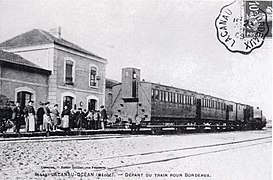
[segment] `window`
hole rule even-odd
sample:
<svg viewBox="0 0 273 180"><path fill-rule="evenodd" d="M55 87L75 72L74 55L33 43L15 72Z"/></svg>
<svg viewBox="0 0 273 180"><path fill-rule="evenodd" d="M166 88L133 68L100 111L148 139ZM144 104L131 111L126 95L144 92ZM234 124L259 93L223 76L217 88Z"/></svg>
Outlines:
<svg viewBox="0 0 273 180"><path fill-rule="evenodd" d="M177 103L177 94L175 92L175 103Z"/></svg>
<svg viewBox="0 0 273 180"><path fill-rule="evenodd" d="M72 108L73 102L73 100L74 98L70 96L64 96L63 101L63 107L66 106L69 108L67 109L72 109L73 107Z"/></svg>
<svg viewBox="0 0 273 180"><path fill-rule="evenodd" d="M159 100L159 90L153 89L152 92L152 99L155 100Z"/></svg>
<svg viewBox="0 0 273 180"><path fill-rule="evenodd" d="M164 91L160 91L161 97L160 95L161 99L159 100L164 101L165 101L165 96L163 95L165 95Z"/></svg>
<svg viewBox="0 0 273 180"><path fill-rule="evenodd" d="M231 107L229 108L231 112L232 110L233 112L233 105L228 105Z"/></svg>
<svg viewBox="0 0 273 180"><path fill-rule="evenodd" d="M157 90L155 90L155 99L159 100L159 91Z"/></svg>
<svg viewBox="0 0 273 180"><path fill-rule="evenodd" d="M169 92L165 91L165 101L168 102L169 100Z"/></svg>
<svg viewBox="0 0 273 180"><path fill-rule="evenodd" d="M93 99L89 99L88 102L88 109L89 111L93 110L97 110L96 109L97 100Z"/></svg>
<svg viewBox="0 0 273 180"><path fill-rule="evenodd" d="M91 66L90 69L90 86L97 86L97 82L96 78L97 74L97 68L93 66Z"/></svg>
<svg viewBox="0 0 273 180"><path fill-rule="evenodd" d="M181 94L178 94L178 103L181 104Z"/></svg>
<svg viewBox="0 0 273 180"><path fill-rule="evenodd" d="M17 95L17 102L19 102L21 106L21 108L23 108L27 106L28 102L33 100L33 94L29 92L25 91L20 91L22 92L18 92Z"/></svg>
<svg viewBox="0 0 273 180"><path fill-rule="evenodd" d="M73 75L74 77L74 62L70 60L66 60L65 63L65 83L68 84L74 85L73 84L74 80Z"/></svg>

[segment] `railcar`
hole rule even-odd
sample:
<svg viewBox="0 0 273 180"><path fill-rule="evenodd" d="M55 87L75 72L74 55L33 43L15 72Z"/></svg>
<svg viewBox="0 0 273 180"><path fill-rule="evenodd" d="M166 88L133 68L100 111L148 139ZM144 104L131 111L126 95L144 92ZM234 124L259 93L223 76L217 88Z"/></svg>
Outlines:
<svg viewBox="0 0 273 180"><path fill-rule="evenodd" d="M139 114L142 118L141 127L150 127L154 133L158 132L165 128L173 128L179 131L184 131L188 128L194 128L200 131L209 128L213 130L224 129L228 130L232 129L236 130L262 128L266 125L262 123L262 119L257 110L257 118L253 117L253 107L245 104L239 103L200 93L170 86L162 85L158 83L146 82L144 80L140 81L140 70L135 68L124 68L122 71L122 82L113 87L112 88L112 95L111 114L124 120L129 122Z"/></svg>

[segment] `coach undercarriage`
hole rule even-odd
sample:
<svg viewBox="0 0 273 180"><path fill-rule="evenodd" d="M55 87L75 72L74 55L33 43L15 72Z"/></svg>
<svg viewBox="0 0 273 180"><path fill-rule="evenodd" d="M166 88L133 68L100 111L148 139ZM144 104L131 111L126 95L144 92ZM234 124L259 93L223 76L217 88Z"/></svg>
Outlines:
<svg viewBox="0 0 273 180"><path fill-rule="evenodd" d="M213 132L224 130L226 131L233 130L250 130L254 128L249 125L249 124L239 121L230 121L210 119L206 119L198 120L194 118L189 119L183 118L184 119L180 119L174 118L176 119L166 118L151 118L152 120L144 123L140 126L150 128L154 134L157 134L161 132L165 129L167 129L171 128L177 132L185 132L189 130L194 130L198 132L212 131Z"/></svg>

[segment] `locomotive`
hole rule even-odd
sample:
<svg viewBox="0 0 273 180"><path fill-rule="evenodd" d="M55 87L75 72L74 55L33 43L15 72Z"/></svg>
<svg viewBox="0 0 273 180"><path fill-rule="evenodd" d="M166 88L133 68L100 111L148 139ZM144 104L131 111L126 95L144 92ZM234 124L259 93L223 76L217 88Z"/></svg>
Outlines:
<svg viewBox="0 0 273 180"><path fill-rule="evenodd" d="M138 115L142 116L141 127L151 128L153 133L157 133L166 128L173 128L178 131L184 131L188 128L194 128L200 131L208 128L214 131L223 129L228 130L241 130L262 129L266 124L265 118L262 115L262 111L249 105L235 102L193 91L183 89L140 80L140 69L129 67L122 69L122 82L112 87L111 101L110 110L115 117L119 117L122 121L129 122Z"/></svg>

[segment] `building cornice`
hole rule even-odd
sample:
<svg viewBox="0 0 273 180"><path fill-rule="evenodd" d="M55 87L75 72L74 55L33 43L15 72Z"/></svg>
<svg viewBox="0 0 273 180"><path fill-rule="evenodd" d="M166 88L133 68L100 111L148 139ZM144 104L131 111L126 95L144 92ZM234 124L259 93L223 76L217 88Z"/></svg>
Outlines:
<svg viewBox="0 0 273 180"><path fill-rule="evenodd" d="M81 92L90 93L103 95L105 93L101 92L89 90L86 90L82 89L74 88L63 86L58 85L57 87L60 89L63 89L68 90Z"/></svg>

